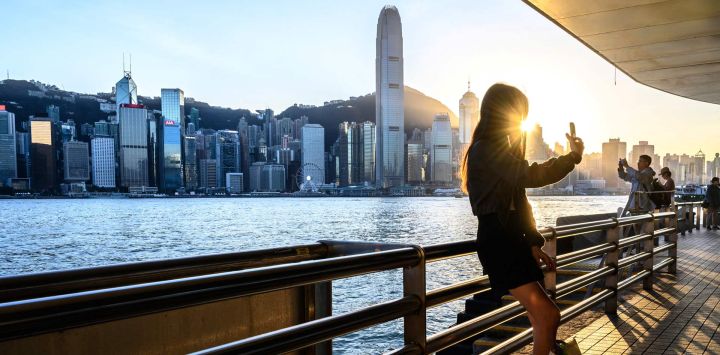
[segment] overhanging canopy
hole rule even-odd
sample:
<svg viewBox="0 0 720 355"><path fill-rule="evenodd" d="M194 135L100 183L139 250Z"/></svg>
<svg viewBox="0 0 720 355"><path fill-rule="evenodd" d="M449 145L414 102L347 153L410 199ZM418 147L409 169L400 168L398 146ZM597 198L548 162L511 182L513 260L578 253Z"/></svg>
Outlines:
<svg viewBox="0 0 720 355"><path fill-rule="evenodd" d="M687 98L711 103L720 104L720 0L523 0L529 5L555 23L636 81L651 87Z"/></svg>

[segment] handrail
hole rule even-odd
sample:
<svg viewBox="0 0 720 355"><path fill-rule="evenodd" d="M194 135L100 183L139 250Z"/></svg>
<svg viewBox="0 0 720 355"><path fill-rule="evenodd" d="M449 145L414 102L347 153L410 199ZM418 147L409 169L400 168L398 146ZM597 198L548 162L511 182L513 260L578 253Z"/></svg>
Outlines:
<svg viewBox="0 0 720 355"><path fill-rule="evenodd" d="M409 245L360 243L356 247L346 242L334 246L323 243L295 247L121 265L0 278L0 289L8 288L13 291L0 293L0 340L8 339L106 321L153 313L260 293L307 285L391 269L404 268L405 294L403 298L337 316L331 316L207 349L199 353L219 353L261 348L269 352L290 351L331 339L343 334L399 317L406 317L406 325L412 314L424 316L425 310L459 298L491 290L486 275L417 294L417 285L424 291L425 263L475 254L475 241L467 240L421 247ZM677 222L688 204L691 208L698 203L675 205L673 211L652 213L539 229L547 241L547 246L560 267L603 255L617 255L620 249L635 244L642 244L642 252L622 258L608 259L607 266L555 285L555 273L549 273L551 292L555 297L561 297L572 291L606 279L604 290L563 311L563 320L601 302L606 302L606 310L613 309L609 305L617 302L617 293L642 279L645 287L652 282L653 273L666 266L672 273L677 263ZM394 353L429 353L439 351L523 314L525 309L515 302L416 342L406 335L406 345ZM558 238L596 231L608 231L608 242L562 255L554 255L554 243ZM623 280L617 280L617 270L642 262L644 269ZM503 343L509 349L527 341L529 332L525 332ZM631 226L643 226L635 235L620 239L618 231ZM669 235L669 243L656 247L651 244L660 235ZM670 219L676 224L655 230L655 221ZM654 255L667 250L669 256L656 263ZM425 335L424 323L414 330ZM42 290L42 285L51 285L48 290ZM345 252L360 254L340 256ZM82 280L91 282L80 286ZM411 286L407 283L422 281Z"/></svg>

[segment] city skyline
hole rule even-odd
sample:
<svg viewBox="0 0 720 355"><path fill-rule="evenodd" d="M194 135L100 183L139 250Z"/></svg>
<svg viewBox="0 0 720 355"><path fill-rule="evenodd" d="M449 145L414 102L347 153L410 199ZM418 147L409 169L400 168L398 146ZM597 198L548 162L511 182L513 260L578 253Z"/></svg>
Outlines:
<svg viewBox="0 0 720 355"><path fill-rule="evenodd" d="M107 92L122 68L123 53L133 53L133 76L139 81L139 95L155 96L162 87L182 87L190 96L224 106L256 109L265 107L284 108L296 103L318 104L324 101L373 92L373 46L375 19L384 2L346 3L320 2L306 3L278 2L277 6L225 3L211 6L186 3L170 8L155 4L142 4L143 12L123 20L102 14L123 13L120 4L95 4L75 2L64 4L10 1L5 5L8 11L17 15L6 19L19 36L0 36L8 53L1 69L9 70L11 78L37 79L82 92ZM564 143L563 135L570 120L575 122L590 151L599 151L606 137L623 136L629 141L648 139L665 142L658 153L698 150L719 151L720 145L708 130L693 133L694 144L679 140L662 125L683 125L687 131L709 125L720 113L718 106L677 97L635 83L605 61L521 2L470 2L449 6L428 2L393 2L403 14L405 30L405 57L413 59L404 64L406 84L440 100L452 110L468 79L472 80L475 93L481 98L485 88L497 81L513 84L525 91L530 100L530 117L545 126L548 141ZM59 37L76 38L99 49L77 55L60 41L54 43L30 23L19 21L31 15L35 18L51 20ZM29 42L63 55L50 61L41 56L27 56ZM179 25L199 13L198 21L218 18L202 28ZM254 13L240 21L230 21L228 13ZM273 28L261 25L268 18L276 19ZM310 56L286 56L288 52L318 54ZM321 34L327 37L327 41L311 41ZM163 28L177 28L171 33Z"/></svg>

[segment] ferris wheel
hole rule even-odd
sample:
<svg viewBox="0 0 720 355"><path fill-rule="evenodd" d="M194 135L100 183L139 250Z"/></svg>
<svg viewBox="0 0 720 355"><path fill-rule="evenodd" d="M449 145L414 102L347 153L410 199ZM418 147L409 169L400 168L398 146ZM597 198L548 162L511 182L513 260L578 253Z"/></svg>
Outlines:
<svg viewBox="0 0 720 355"><path fill-rule="evenodd" d="M318 184L323 181L322 177L323 171L316 164L310 163L306 163L299 168L296 174L296 183L299 191L304 192L318 192Z"/></svg>

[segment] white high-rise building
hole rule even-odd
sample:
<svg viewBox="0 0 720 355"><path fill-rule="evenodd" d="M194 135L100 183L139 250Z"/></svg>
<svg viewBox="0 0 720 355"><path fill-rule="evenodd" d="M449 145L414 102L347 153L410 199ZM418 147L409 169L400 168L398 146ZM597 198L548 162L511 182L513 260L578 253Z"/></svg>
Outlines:
<svg viewBox="0 0 720 355"><path fill-rule="evenodd" d="M318 124L307 124L302 127L302 137L301 162L303 171L305 176L309 176L314 184L324 184L325 180L324 138L324 128Z"/></svg>
<svg viewBox="0 0 720 355"><path fill-rule="evenodd" d="M382 10L379 16L377 27L376 48L376 176L376 187L386 188L404 185L405 176L404 157L405 159L404 108L403 49L402 26L400 16L396 7L387 5Z"/></svg>
<svg viewBox="0 0 720 355"><path fill-rule="evenodd" d="M115 175L115 156L114 139L110 137L97 137L92 139L91 143L92 157L92 179L93 185L103 188L113 188L116 186Z"/></svg>
<svg viewBox="0 0 720 355"><path fill-rule="evenodd" d="M442 184L450 183L452 180L452 132L449 117L447 113L435 114L432 129L432 145L430 153L432 181L433 183Z"/></svg>
<svg viewBox="0 0 720 355"><path fill-rule="evenodd" d="M459 140L464 149L471 143L473 131L479 122L480 118L480 113L479 100L475 94L470 91L470 82L468 82L468 90L459 101Z"/></svg>

